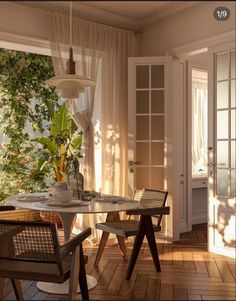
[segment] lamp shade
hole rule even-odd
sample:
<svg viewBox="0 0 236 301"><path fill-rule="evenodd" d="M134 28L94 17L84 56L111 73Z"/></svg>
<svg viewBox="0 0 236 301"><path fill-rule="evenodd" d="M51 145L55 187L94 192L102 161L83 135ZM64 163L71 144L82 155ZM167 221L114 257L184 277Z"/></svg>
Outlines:
<svg viewBox="0 0 236 301"><path fill-rule="evenodd" d="M85 89L85 87L94 86L95 86L95 82L89 79L79 76L75 74L66 74L62 75L56 76L45 81L47 85L56 87L56 90L60 97L65 98L77 98Z"/></svg>
<svg viewBox="0 0 236 301"><path fill-rule="evenodd" d="M58 75L47 80L45 82L47 85L56 87L56 90L60 97L65 98L78 98L80 93L84 92L85 88L91 86L95 86L95 82L85 77L76 75L75 68L75 62L73 58L72 37L72 1L70 1L70 38L69 57L68 61L66 63L66 74L60 75Z"/></svg>

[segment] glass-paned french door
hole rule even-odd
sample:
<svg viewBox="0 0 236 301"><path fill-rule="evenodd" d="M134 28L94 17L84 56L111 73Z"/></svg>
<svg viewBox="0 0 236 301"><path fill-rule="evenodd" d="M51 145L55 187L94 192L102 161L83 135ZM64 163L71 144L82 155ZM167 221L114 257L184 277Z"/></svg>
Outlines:
<svg viewBox="0 0 236 301"><path fill-rule="evenodd" d="M137 187L143 187L155 189L164 189L164 157L165 135L165 89L164 66L163 64L136 64L135 93L135 152L136 156L135 160L136 164L135 177L135 182Z"/></svg>
<svg viewBox="0 0 236 301"><path fill-rule="evenodd" d="M216 151L216 184L215 191L216 195L224 197L235 197L235 129L236 125L235 120L235 113L236 109L235 102L235 51L228 51L226 52L216 54L216 117L215 115L216 125L215 145Z"/></svg>
<svg viewBox="0 0 236 301"><path fill-rule="evenodd" d="M235 132L235 113L236 109L235 100L235 42L231 42L210 48L209 53L210 68L209 71L209 116L208 121L209 135L209 161L208 210L208 245L210 251L227 256L235 257L236 213L235 170L235 143L236 139Z"/></svg>

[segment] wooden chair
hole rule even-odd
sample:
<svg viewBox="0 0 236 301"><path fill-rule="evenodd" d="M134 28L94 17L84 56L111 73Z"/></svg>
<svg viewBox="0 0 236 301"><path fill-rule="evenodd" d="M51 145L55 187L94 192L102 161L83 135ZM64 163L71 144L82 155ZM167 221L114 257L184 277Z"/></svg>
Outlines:
<svg viewBox="0 0 236 301"><path fill-rule="evenodd" d="M79 280L80 287L83 300L89 300L85 267L85 262L87 259L83 254L82 242L91 234L91 229L88 228L78 235L61 245L59 244L56 224L43 222L34 222L16 221L0 220L0 301L3 293L5 278L11 279L17 300L23 300L23 296L19 279L27 280L62 283L69 278L69 300L75 300L78 281Z"/></svg>
<svg viewBox="0 0 236 301"><path fill-rule="evenodd" d="M161 222L163 214L169 214L169 207L165 207L168 192L158 190L144 189L137 189L135 193L133 198L140 201L140 205L138 208L126 211L127 214L132 215L139 215L141 220L133 220L133 219L114 221L108 221L101 223L96 224L96 228L101 230L108 234L112 233L117 235L117 238L122 237L136 236L132 253L129 265L127 274L126 279L130 279L132 272L140 250L144 236L146 235L153 259L157 272L161 271L158 253L156 245L155 237L154 232L161 231ZM101 242L98 249L97 256L95 262L95 266L98 265L105 247L105 244ZM156 224L152 223L152 217L158 220Z"/></svg>

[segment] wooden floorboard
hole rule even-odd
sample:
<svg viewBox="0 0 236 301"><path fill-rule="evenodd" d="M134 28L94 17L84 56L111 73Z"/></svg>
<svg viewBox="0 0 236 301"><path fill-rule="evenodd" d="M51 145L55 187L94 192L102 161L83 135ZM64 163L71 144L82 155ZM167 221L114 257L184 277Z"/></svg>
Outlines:
<svg viewBox="0 0 236 301"><path fill-rule="evenodd" d="M90 257L86 266L87 273L95 277L98 281L97 286L89 292L90 300L235 300L235 264L234 259L207 252L207 231L206 224L202 224L193 227L193 231L189 233L183 233L179 242L171 244L167 244L162 241L158 241L158 248L162 271L158 273L155 271L148 245L144 243L140 253L132 276L129 281L125 280L125 276L129 262L123 262L121 254L117 245L106 247L100 263L98 267L94 268L95 257L97 250L97 246L92 246L88 244L84 244L84 252ZM22 281L22 287L25 300L67 300L67 295L56 295L48 294L38 290L35 282L29 281ZM3 300L16 300L10 281L5 284L4 296ZM127 242L127 251L129 258L132 251L132 242ZM79 293L76 298L81 301L81 296Z"/></svg>

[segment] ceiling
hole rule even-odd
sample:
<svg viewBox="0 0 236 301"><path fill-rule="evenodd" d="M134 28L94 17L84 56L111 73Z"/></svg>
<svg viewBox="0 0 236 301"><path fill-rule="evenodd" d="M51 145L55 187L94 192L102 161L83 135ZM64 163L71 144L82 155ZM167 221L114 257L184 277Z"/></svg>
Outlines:
<svg viewBox="0 0 236 301"><path fill-rule="evenodd" d="M117 27L131 30L140 31L145 27L153 23L171 21L175 18L178 18L184 15L214 4L217 1L72 1L73 5L73 16L75 16L99 23L110 25ZM68 14L70 1L38 1L14 1L17 3L45 10L62 12Z"/></svg>

